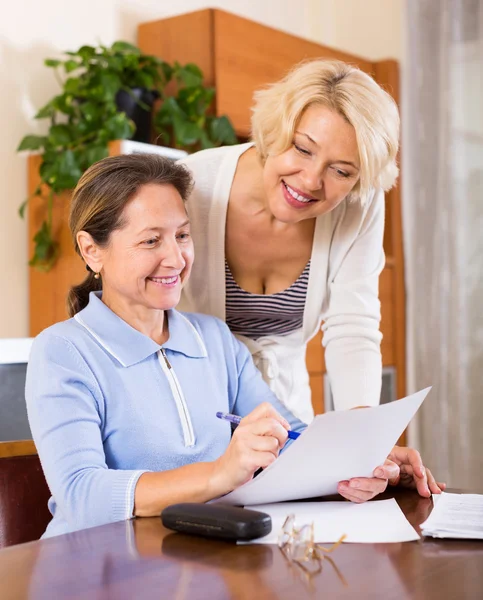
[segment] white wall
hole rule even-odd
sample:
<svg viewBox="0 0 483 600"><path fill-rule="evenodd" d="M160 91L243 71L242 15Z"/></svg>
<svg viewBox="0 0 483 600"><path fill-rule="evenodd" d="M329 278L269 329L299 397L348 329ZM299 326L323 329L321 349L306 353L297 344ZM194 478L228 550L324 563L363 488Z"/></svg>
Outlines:
<svg viewBox="0 0 483 600"><path fill-rule="evenodd" d="M86 0L75 2L71 0L17 0L0 6L0 88L2 92L0 103L0 260L0 337L21 337L28 334L28 280L26 223L18 218L17 209L27 194L26 157L14 153L19 141L27 133L41 133L46 124L35 122L32 118L36 111L59 90L52 72L43 66L44 57L53 57L63 50L74 49L83 44L110 43L117 39L135 42L137 25L142 22L209 7L224 9L268 25L374 60L391 57L401 58L402 0L229 0L206 2L199 0Z"/></svg>

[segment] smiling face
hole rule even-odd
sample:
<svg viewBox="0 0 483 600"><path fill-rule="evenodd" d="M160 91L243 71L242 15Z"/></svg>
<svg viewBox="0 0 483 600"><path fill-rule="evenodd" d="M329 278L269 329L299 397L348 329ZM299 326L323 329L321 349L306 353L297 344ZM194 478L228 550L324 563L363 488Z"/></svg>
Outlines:
<svg viewBox="0 0 483 600"><path fill-rule="evenodd" d="M90 261L93 270L101 269L103 293L103 301L118 315L134 314L139 319L150 319L149 312L169 309L175 307L179 302L183 283L189 277L194 257L194 253L187 214L181 196L172 185L147 184L141 187L137 194L128 202L122 214L122 227L113 231L107 247L103 249L96 248L96 253L98 268Z"/></svg>
<svg viewBox="0 0 483 600"><path fill-rule="evenodd" d="M324 106L312 105L305 110L296 127L291 147L281 154L267 157L263 172L263 182L269 210L277 220L287 223L294 223L319 216L332 210L345 199L359 179L360 163L355 130L341 115Z"/></svg>

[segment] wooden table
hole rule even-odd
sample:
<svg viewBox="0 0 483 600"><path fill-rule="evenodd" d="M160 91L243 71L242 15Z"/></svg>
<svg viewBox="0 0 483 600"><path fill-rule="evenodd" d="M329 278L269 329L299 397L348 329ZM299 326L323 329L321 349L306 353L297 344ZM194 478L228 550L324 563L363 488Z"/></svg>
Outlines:
<svg viewBox="0 0 483 600"><path fill-rule="evenodd" d="M389 544L343 544L333 555L336 569L326 561L322 572L311 578L306 577L301 569L288 563L277 546L263 545L240 546L173 533L164 528L158 518L121 522L0 550L0 600L64 600L69 599L110 600L167 598L176 600L207 599L296 599L311 598L406 599L483 599L483 542L475 541L421 539L416 542ZM432 500L420 498L415 492L397 491L395 497L410 522L416 527L427 518L432 508Z"/></svg>

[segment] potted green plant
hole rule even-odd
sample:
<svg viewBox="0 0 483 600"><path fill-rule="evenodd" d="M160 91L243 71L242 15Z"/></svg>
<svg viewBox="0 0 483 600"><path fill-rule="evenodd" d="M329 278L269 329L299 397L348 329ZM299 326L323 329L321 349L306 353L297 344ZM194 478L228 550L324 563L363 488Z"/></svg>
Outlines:
<svg viewBox="0 0 483 600"><path fill-rule="evenodd" d="M52 205L53 195L74 187L82 173L93 163L108 155L108 144L110 140L132 138L136 131L136 124L129 113L123 110L122 104L126 96L135 100L131 104L137 108L145 129L146 115L150 116L150 105L165 86L164 63L155 57L143 54L136 46L118 40L110 48L102 45L97 47L83 46L74 52L65 52L66 59L45 59L45 66L54 69L62 89L60 93L53 98L34 115L36 119L49 119L50 125L46 136L28 135L23 138L17 150L39 150L43 153L40 174L41 183L32 195L46 195L47 215L40 229L35 236L35 250L29 264L41 270L49 270L56 260L58 247L52 236ZM18 210L22 217L29 197Z"/></svg>
<svg viewBox="0 0 483 600"><path fill-rule="evenodd" d="M118 41L110 46L83 46L75 52L65 52L66 59L46 59L44 65L54 69L62 89L60 93L53 98L34 115L36 119L48 119L50 123L47 135L28 135L23 138L17 150L41 151L40 183L32 195L20 206L19 213L23 217L27 203L33 197L38 196L46 199L46 217L34 238L34 252L28 264L40 270L49 271L58 258L59 248L52 231L53 196L73 188L84 171L93 163L107 156L109 142L118 139L132 139L148 142L150 138L152 105L156 98L162 98L160 113L155 120L158 131L165 135L163 141L166 145L193 150L238 141L227 117L216 118L208 112L214 95L214 89L202 86L203 76L198 67L192 64L182 66L177 63L172 66L156 57L144 54L137 47L122 41ZM177 83L175 98L165 94L165 86L173 80Z"/></svg>

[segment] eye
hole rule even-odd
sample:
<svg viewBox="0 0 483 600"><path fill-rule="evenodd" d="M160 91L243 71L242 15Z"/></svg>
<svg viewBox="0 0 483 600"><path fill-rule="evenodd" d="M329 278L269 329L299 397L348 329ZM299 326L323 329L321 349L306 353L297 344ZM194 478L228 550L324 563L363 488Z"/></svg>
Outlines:
<svg viewBox="0 0 483 600"><path fill-rule="evenodd" d="M351 175L351 173L349 173L338 168L334 167L334 171L336 174L338 176L342 178L349 178Z"/></svg>
<svg viewBox="0 0 483 600"><path fill-rule="evenodd" d="M190 233L186 232L182 232L178 234L177 238L181 241L187 241L190 237Z"/></svg>
<svg viewBox="0 0 483 600"><path fill-rule="evenodd" d="M150 239L143 241L142 244L149 247L153 247L158 243L159 239L157 238L150 238Z"/></svg>
<svg viewBox="0 0 483 600"><path fill-rule="evenodd" d="M302 155L305 156L311 156L311 152L295 143L294 141L293 144L293 145L297 152Z"/></svg>

